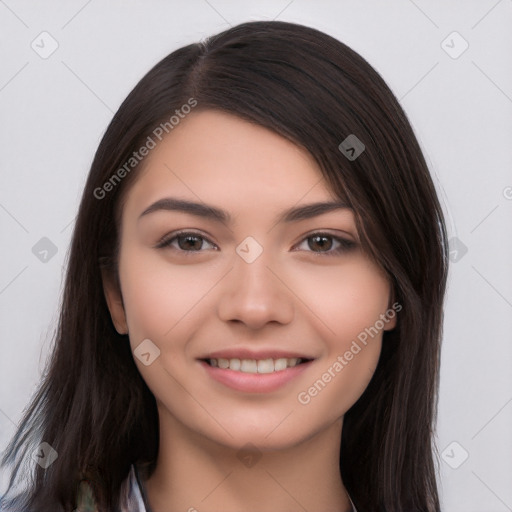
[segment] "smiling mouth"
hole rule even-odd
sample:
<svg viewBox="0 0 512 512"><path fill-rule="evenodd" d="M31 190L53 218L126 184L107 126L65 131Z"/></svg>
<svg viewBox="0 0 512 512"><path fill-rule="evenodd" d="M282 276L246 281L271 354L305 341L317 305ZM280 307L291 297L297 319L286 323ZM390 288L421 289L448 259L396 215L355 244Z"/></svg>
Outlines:
<svg viewBox="0 0 512 512"><path fill-rule="evenodd" d="M252 359L241 359L235 358L231 359L217 358L210 358L201 360L212 367L231 370L238 372L256 374L267 374L281 371L298 366L308 362L313 359L295 358L261 359L260 360Z"/></svg>

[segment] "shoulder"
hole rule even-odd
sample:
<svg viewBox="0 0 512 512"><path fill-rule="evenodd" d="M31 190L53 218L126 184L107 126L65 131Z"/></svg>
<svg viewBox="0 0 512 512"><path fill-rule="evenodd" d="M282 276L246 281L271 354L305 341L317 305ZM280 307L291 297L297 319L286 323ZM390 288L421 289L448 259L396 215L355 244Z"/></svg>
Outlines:
<svg viewBox="0 0 512 512"><path fill-rule="evenodd" d="M132 465L127 476L121 485L119 499L120 512L146 512L146 508L142 496L137 476L136 467ZM98 508L97 503L92 486L85 479L80 482L77 498L77 508L72 512L98 512Z"/></svg>
<svg viewBox="0 0 512 512"><path fill-rule="evenodd" d="M134 464L130 468L129 474L121 486L120 499L120 512L147 512L143 487L141 483L138 467Z"/></svg>
<svg viewBox="0 0 512 512"><path fill-rule="evenodd" d="M93 490L90 484L85 480L80 483L77 498L77 508L74 512L98 512L98 510Z"/></svg>

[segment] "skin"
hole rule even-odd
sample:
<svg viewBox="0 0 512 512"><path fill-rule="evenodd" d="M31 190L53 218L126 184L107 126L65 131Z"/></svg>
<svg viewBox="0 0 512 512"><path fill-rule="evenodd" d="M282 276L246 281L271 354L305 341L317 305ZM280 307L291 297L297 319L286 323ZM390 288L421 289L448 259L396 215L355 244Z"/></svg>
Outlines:
<svg viewBox="0 0 512 512"><path fill-rule="evenodd" d="M336 200L310 154L277 134L221 111L192 112L148 155L143 169L127 193L122 213L119 270L121 290L117 290L112 280L104 276L105 293L114 325L119 333L128 333L132 351L146 338L159 348L160 354L148 367L134 357L140 373L156 398L159 413L160 441L156 472L144 483L153 512L187 511L212 512L309 510L352 510L339 473L339 452L343 415L363 393L373 374L381 351L382 330L306 405L298 402L298 393L308 390L351 345L361 331L373 325L392 305L389 280L358 246L335 255L336 238L328 238L322 246L309 237L321 231L358 243L354 214L350 209L335 210L303 221L276 224L275 218L286 209L315 202ZM295 350L316 358L305 371L277 390L269 393L246 393L234 390L210 378L197 359L214 350L235 348ZM229 225L182 212L160 210L138 217L153 202L170 196L224 208L234 218ZM249 264L234 250L249 235L264 248L260 256ZM188 245L175 239L170 247L154 248L162 238L184 228L204 237ZM248 442L255 446L262 457L249 468L236 456ZM396 317L383 328L395 328Z"/></svg>

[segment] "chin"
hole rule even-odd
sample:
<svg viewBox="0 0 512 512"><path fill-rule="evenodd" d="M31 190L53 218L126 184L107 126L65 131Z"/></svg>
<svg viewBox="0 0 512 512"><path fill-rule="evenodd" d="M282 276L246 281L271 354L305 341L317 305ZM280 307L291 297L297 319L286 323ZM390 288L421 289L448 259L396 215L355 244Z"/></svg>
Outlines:
<svg viewBox="0 0 512 512"><path fill-rule="evenodd" d="M223 431L221 436L209 436L212 441L234 450L239 450L250 445L262 452L267 451L277 451L290 449L306 441L310 438L314 436L317 431L313 429L307 431L303 429L300 431L282 426L275 427L279 423L267 424L264 423L257 426L251 425L242 425L238 424L234 425L225 424L226 429L233 435L231 436Z"/></svg>

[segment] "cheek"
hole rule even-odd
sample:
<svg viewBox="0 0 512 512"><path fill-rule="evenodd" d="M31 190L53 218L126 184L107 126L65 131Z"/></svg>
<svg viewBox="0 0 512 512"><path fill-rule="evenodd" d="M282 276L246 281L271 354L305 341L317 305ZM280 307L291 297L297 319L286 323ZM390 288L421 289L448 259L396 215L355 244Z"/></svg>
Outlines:
<svg viewBox="0 0 512 512"><path fill-rule="evenodd" d="M193 408L193 403L183 399L183 389L179 383L184 381L183 374L183 357L187 355L188 342L200 324L194 316L200 308L197 308L198 303L212 285L190 267L171 265L162 258L157 259L143 250L127 246L120 259L120 277L131 348L134 353L134 360L143 378L157 400L165 402L167 409L178 416L188 409ZM137 357L138 347L147 338L161 351L147 366ZM149 346L153 357L155 347ZM169 397L181 397L179 401Z"/></svg>
<svg viewBox="0 0 512 512"><path fill-rule="evenodd" d="M210 274L194 270L193 266L181 265L171 265L162 258L147 257L147 255L127 250L125 258L121 258L120 267L120 274L123 290L123 296L130 335L137 339L141 337L159 340L167 339L175 329L189 314L193 313L194 307L206 295L214 280Z"/></svg>
<svg viewBox="0 0 512 512"><path fill-rule="evenodd" d="M308 387L301 390L303 399L299 396L297 401L308 408L310 414L315 409L318 414L334 418L348 409L360 396L366 388L373 375L379 359L383 334L381 316L388 310L390 286L385 276L376 266L360 260L335 270L331 267L328 272L318 272L315 281L315 287L301 293L308 298L307 304L322 321L316 323L320 328L325 341L324 363L310 381Z"/></svg>
<svg viewBox="0 0 512 512"><path fill-rule="evenodd" d="M314 274L303 278L296 272L297 280L294 286L298 293L299 297L303 298L310 311L309 316L318 318L317 324L321 329L322 335L329 340L329 347L342 350L367 329L373 327L379 319L381 314L385 314L388 308L390 288L387 278L377 267L363 259L358 257L337 268L333 266L316 268Z"/></svg>
<svg viewBox="0 0 512 512"><path fill-rule="evenodd" d="M381 347L381 336L377 336L368 347L352 348L349 352L352 353L351 360L347 358L345 352L329 360L319 372L298 392L296 399L298 404L297 417L306 421L311 421L311 418L318 418L322 424L329 425L344 415L359 399L367 387L374 373L378 360Z"/></svg>

